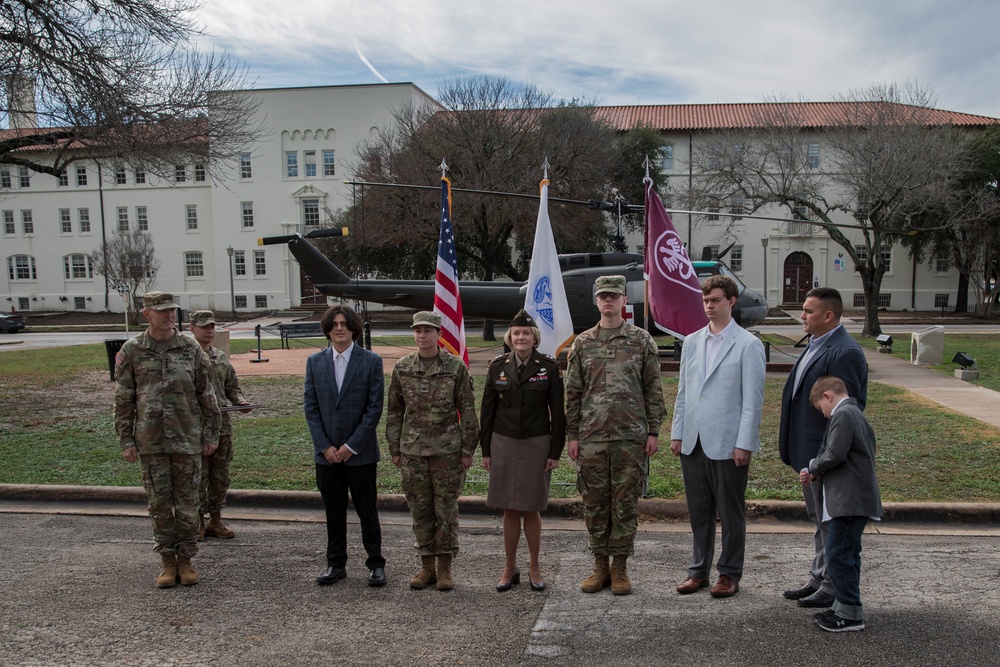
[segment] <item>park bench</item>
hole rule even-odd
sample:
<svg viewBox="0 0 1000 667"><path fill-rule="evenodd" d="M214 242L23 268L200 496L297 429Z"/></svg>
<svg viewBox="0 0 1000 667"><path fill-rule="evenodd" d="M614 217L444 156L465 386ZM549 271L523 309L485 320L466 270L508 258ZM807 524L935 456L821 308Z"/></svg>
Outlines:
<svg viewBox="0 0 1000 667"><path fill-rule="evenodd" d="M293 338L308 338L323 337L320 322L310 322L281 323L278 325L282 349L289 349L289 340Z"/></svg>

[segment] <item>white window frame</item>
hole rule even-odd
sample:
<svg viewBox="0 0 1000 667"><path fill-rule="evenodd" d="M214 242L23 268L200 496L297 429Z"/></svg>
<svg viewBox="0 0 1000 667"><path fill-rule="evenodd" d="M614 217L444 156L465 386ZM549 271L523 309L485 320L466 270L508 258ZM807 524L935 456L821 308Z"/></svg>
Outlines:
<svg viewBox="0 0 1000 667"><path fill-rule="evenodd" d="M246 259L244 250L235 250L233 256L234 276L240 278L246 278Z"/></svg>
<svg viewBox="0 0 1000 667"><path fill-rule="evenodd" d="M64 276L66 280L93 280L93 270L89 255L78 253L64 256Z"/></svg>
<svg viewBox="0 0 1000 667"><path fill-rule="evenodd" d="M37 272L34 256L23 254L19 254L8 257L8 270L9 280L19 282L37 281ZM18 274L22 272L26 273L26 277L22 277Z"/></svg>
<svg viewBox="0 0 1000 667"><path fill-rule="evenodd" d="M254 229L254 220L253 201L243 201L241 204L241 221L242 229L249 230Z"/></svg>
<svg viewBox="0 0 1000 667"><path fill-rule="evenodd" d="M323 176L330 177L335 176L336 174L335 149L325 149L322 151L323 169Z"/></svg>
<svg viewBox="0 0 1000 667"><path fill-rule="evenodd" d="M72 234L72 222L70 209L58 209L60 228L60 233L64 235L68 234Z"/></svg>
<svg viewBox="0 0 1000 667"><path fill-rule="evenodd" d="M34 235L34 228L32 210L30 209L21 209L22 232L24 236Z"/></svg>
<svg viewBox="0 0 1000 667"><path fill-rule="evenodd" d="M252 153L241 153L239 160L240 161L239 168L239 176L240 180L251 180L253 176L252 165Z"/></svg>
<svg viewBox="0 0 1000 667"><path fill-rule="evenodd" d="M148 217L148 210L146 206L135 206L136 226L136 230L143 232L149 232Z"/></svg>
<svg viewBox="0 0 1000 667"><path fill-rule="evenodd" d="M264 250L253 250L254 262L254 277L266 277L267 273L266 260L266 255Z"/></svg>
<svg viewBox="0 0 1000 667"><path fill-rule="evenodd" d="M284 158L285 156L285 178L298 178L299 176L298 151L285 151Z"/></svg>
<svg viewBox="0 0 1000 667"><path fill-rule="evenodd" d="M85 207L77 208L79 230L81 234L91 234L91 223L89 213L89 208Z"/></svg>
<svg viewBox="0 0 1000 667"><path fill-rule="evenodd" d="M128 207L124 206L116 207L117 213L116 217L117 221L117 229L119 233L128 232L130 228L128 211Z"/></svg>
<svg viewBox="0 0 1000 667"><path fill-rule="evenodd" d="M185 278L204 278L205 274L204 267L203 253L199 251L190 251L184 253L185 272Z"/></svg>
<svg viewBox="0 0 1000 667"><path fill-rule="evenodd" d="M185 228L187 232L193 232L198 231L198 227L197 204L187 204L185 207Z"/></svg>

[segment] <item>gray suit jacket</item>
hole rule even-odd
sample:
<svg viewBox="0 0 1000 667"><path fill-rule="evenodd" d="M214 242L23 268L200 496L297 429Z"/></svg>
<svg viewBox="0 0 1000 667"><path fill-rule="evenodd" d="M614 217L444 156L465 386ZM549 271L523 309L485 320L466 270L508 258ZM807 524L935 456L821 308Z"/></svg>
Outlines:
<svg viewBox="0 0 1000 667"><path fill-rule="evenodd" d="M727 337L705 375L705 350L708 328L706 327L687 337L682 348L680 378L671 431L671 440L682 440L682 454L691 454L700 438L705 456L715 460L731 459L735 448L753 452L759 451L759 427L762 413L766 364L763 345L754 335L739 327L734 328L735 335Z"/></svg>
<svg viewBox="0 0 1000 667"><path fill-rule="evenodd" d="M384 377L382 360L377 354L355 345L346 369L342 388L338 392L333 365L334 352L332 346L307 358L303 401L306 420L314 446L314 459L317 464L329 465L321 453L332 445L338 447L345 444L355 453L345 465L353 466L376 463L380 458L377 436L377 427L383 410L384 396Z"/></svg>
<svg viewBox="0 0 1000 667"><path fill-rule="evenodd" d="M883 513L875 463L876 444L873 430L865 418L855 399L848 398L840 404L831 417L824 439L817 457L808 463L809 472L821 478L826 507L831 517L854 516L881 517Z"/></svg>

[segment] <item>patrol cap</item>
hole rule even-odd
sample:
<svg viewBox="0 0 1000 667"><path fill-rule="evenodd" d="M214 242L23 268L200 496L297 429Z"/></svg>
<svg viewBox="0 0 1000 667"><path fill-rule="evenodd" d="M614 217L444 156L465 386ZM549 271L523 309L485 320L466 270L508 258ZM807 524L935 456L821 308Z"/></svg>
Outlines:
<svg viewBox="0 0 1000 667"><path fill-rule="evenodd" d="M522 308L511 321L510 326L537 327L536 323L529 313Z"/></svg>
<svg viewBox="0 0 1000 667"><path fill-rule="evenodd" d="M216 324L213 311L207 310L199 310L190 314L190 324L195 326L204 327Z"/></svg>
<svg viewBox="0 0 1000 667"><path fill-rule="evenodd" d="M143 308L148 308L154 310L166 310L179 308L178 304L175 303L173 295L169 293L161 291L152 291L144 294L142 298L143 302Z"/></svg>
<svg viewBox="0 0 1000 667"><path fill-rule="evenodd" d="M430 326L440 330L441 328L441 318L439 314L429 311L421 311L414 314L411 329L420 326Z"/></svg>
<svg viewBox="0 0 1000 667"><path fill-rule="evenodd" d="M626 281L624 275L612 275L610 276L601 276L597 278L595 282L596 288L596 294L607 293L625 295Z"/></svg>

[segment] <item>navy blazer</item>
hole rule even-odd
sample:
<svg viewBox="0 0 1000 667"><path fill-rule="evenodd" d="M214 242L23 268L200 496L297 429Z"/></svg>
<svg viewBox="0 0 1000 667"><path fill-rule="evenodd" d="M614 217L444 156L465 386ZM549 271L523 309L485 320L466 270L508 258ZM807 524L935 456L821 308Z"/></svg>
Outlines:
<svg viewBox="0 0 1000 667"><path fill-rule="evenodd" d="M378 462L380 458L377 431L384 405L384 376L381 356L355 345L346 369L342 389L338 391L333 367L334 351L332 346L307 358L303 401L306 420L314 446L314 459L317 464L330 465L321 453L331 446L339 447L345 444L356 453L345 465L356 466Z"/></svg>
<svg viewBox="0 0 1000 667"><path fill-rule="evenodd" d="M841 324L826 340L809 362L798 388L794 386L799 363L803 360L800 356L790 373L783 389L779 435L779 450L782 461L797 471L807 467L819 450L826 430L826 420L821 411L815 409L809 402L809 393L817 378L828 375L838 377L845 382L849 396L856 399L859 407L863 410L866 404L868 379L867 363L864 352Z"/></svg>
<svg viewBox="0 0 1000 667"><path fill-rule="evenodd" d="M817 456L808 466L810 473L821 478L826 508L831 517L861 516L881 518L883 513L876 473L876 445L874 433L854 399L848 397L836 409L830 419L825 439Z"/></svg>

